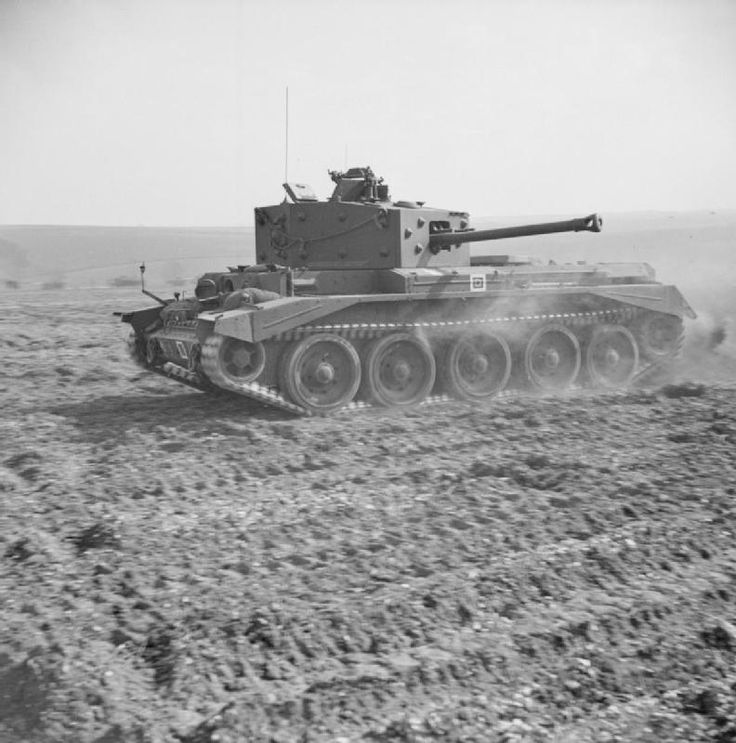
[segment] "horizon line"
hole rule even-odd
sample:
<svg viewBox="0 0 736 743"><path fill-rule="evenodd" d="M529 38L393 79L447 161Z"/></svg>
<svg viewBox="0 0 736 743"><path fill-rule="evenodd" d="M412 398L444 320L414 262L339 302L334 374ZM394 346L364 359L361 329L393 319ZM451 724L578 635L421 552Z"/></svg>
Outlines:
<svg viewBox="0 0 736 743"><path fill-rule="evenodd" d="M208 224L204 225L170 224L117 224L44 222L40 223L26 222L28 223L0 223L0 229L11 228L36 228L40 229L63 228L129 229L147 229L204 230L230 230L253 229L255 225L251 224ZM725 208L674 209L616 210L596 213L604 215L628 216L645 215L672 215L705 214L714 215L736 213L736 206ZM547 217L567 215L567 212L550 212L546 213L530 213L487 215L475 217L473 221Z"/></svg>

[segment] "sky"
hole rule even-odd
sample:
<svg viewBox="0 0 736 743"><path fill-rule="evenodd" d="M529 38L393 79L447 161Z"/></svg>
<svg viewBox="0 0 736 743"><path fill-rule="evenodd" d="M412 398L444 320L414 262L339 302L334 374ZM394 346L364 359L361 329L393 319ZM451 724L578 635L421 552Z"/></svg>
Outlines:
<svg viewBox="0 0 736 743"><path fill-rule="evenodd" d="M736 205L736 0L370 0L0 0L0 224L56 224L224 226L253 224L253 206L281 202L283 179L311 184L321 198L332 192L327 170L369 165L388 182L393 199L421 200L432 206L469 211L474 216L545 214L576 216L596 211L735 209ZM286 158L286 88L289 102L288 159Z"/></svg>

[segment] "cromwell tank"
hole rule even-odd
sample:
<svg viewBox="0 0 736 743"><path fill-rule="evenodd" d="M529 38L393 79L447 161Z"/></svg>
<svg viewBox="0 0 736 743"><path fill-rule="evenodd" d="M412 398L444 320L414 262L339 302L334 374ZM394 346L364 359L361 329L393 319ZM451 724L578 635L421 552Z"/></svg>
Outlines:
<svg viewBox="0 0 736 743"><path fill-rule="evenodd" d="M503 251L471 256L470 243L560 232L601 231L601 220L596 214L567 221L474 231L465 212L426 207L423 202L391 201L388 187L368 167L330 173L336 187L329 199L321 201L303 184L283 184L288 197L281 204L255 208L256 263L200 276L192 298L157 299L158 306L119 314L133 327L128 343L134 359L145 368L206 391L221 389L302 414L326 414L344 407L373 405L402 408L440 397L479 402L512 388L555 393L572 386L621 388L674 360L683 339L683 317L696 317L676 287L657 282L650 265L625 263L541 265Z"/></svg>

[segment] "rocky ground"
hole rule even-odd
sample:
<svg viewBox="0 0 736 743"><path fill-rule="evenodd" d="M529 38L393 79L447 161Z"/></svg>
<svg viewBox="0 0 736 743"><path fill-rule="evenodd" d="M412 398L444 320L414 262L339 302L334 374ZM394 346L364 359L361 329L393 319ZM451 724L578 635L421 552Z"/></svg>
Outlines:
<svg viewBox="0 0 736 743"><path fill-rule="evenodd" d="M293 741L736 741L736 363L723 344L706 358L707 343L693 348L679 376L699 382L630 392L503 400L476 407L447 403L406 412L366 411L323 419L298 419L238 400L214 399L139 371L128 360L112 310L135 307L138 300L98 292L3 298L0 331L4 363L0 383L0 741L65 743Z"/></svg>

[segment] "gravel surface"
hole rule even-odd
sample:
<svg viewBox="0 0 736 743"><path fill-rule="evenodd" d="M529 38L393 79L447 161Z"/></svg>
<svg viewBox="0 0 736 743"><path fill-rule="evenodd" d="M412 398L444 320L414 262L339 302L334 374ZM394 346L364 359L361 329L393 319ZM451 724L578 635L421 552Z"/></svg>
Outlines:
<svg viewBox="0 0 736 743"><path fill-rule="evenodd" d="M61 743L295 741L736 741L736 456L736 362L723 348L695 342L688 357L703 372L684 365L669 386L605 394L577 392L558 398L503 399L475 406L445 403L401 413L371 410L321 419L298 419L239 399L212 398L135 369L124 351L125 329L110 316L121 300L95 291L3 300L0 340L5 362L0 382L0 741Z"/></svg>

